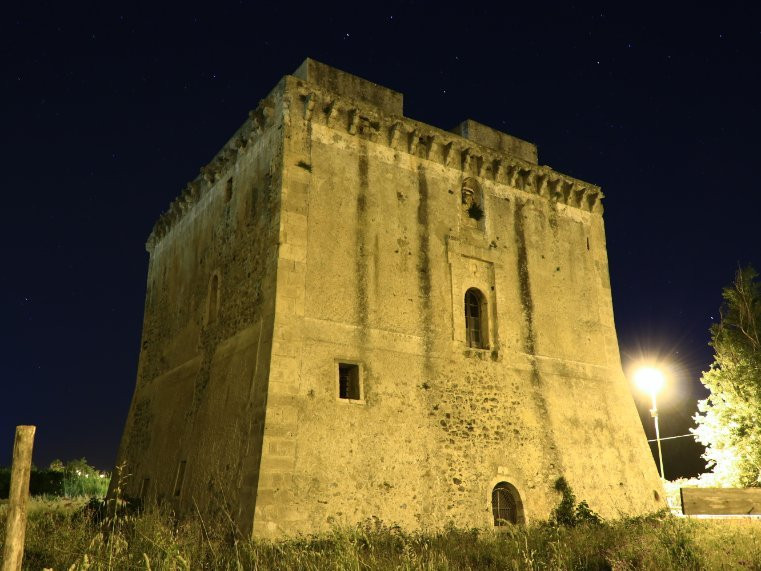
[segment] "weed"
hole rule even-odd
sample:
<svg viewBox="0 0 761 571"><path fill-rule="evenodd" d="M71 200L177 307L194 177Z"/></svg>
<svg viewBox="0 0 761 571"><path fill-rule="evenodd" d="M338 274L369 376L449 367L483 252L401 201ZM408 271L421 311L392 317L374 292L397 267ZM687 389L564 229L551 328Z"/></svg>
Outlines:
<svg viewBox="0 0 761 571"><path fill-rule="evenodd" d="M53 568L59 570L154 569L286 570L363 569L469 570L526 569L651 569L674 570L736 568L761 569L761 536L758 522L691 521L664 514L606 521L604 525L577 525L573 526L538 524L510 526L500 534L487 529L460 529L449 526L437 530L409 531L374 518L354 527L335 527L319 534L287 538L276 542L231 536L229 521L203 521L196 514L179 521L170 510L157 508L130 511L129 502L119 503L120 485L115 482L113 500L102 519L90 516L94 503L79 510L37 510L30 512L24 564L29 569ZM122 507L114 510L115 517L110 516L111 505ZM4 525L4 516L0 511L0 526Z"/></svg>
<svg viewBox="0 0 761 571"><path fill-rule="evenodd" d="M469 217L479 222L484 216L484 212L480 205L474 202L468 207L467 213L468 212Z"/></svg>
<svg viewBox="0 0 761 571"><path fill-rule="evenodd" d="M562 496L560 504L553 510L550 520L551 523L563 526L572 527L582 524L590 524L597 525L603 523L599 515L593 512L585 500L577 504L575 495L564 477L560 476L555 483L555 490L561 493Z"/></svg>

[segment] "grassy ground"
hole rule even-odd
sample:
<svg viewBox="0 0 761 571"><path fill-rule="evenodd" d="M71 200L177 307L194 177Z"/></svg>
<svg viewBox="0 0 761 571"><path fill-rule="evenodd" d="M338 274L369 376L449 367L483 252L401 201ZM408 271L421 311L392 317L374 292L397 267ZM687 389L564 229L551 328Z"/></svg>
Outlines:
<svg viewBox="0 0 761 571"><path fill-rule="evenodd" d="M29 514L59 512L65 514L72 514L82 508L88 501L88 497L80 497L68 498L41 496L32 496L27 507ZM0 499L0 519L4 520L6 507L8 503L8 499Z"/></svg>
<svg viewBox="0 0 761 571"><path fill-rule="evenodd" d="M376 524L349 529L336 529L329 533L275 543L235 539L222 527L213 532L198 519L177 523L159 513L149 513L97 524L77 506L37 502L35 508L30 510L24 567L30 569L214 569L307 570L414 569L469 570L523 569L679 569L761 569L761 522L744 520L724 521L696 521L667 516L632 519L570 528L542 525L509 527L505 533L456 529L427 533L410 533ZM4 510L0 509L0 525L4 528Z"/></svg>

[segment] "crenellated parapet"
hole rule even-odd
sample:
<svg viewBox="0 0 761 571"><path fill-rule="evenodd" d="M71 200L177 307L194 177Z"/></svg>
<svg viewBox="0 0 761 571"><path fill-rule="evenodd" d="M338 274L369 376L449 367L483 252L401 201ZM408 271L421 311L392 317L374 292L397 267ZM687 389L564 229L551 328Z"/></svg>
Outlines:
<svg viewBox="0 0 761 571"><path fill-rule="evenodd" d="M180 194L159 217L152 230L146 243L147 251L152 252L155 246L184 216L190 210L232 169L240 156L262 137L263 133L276 124L274 99L272 95L266 99L261 101L256 109L250 111L248 118L233 136L222 148L209 163L200 168L198 176L187 184Z"/></svg>
<svg viewBox="0 0 761 571"><path fill-rule="evenodd" d="M412 156L462 171L465 177L476 177L541 197L547 200L598 214L602 213L602 193L600 187L557 172L551 168L520 157L499 145L488 146L467 138L467 130L460 126L462 135L437 128L401 115L401 95L376 85L381 95L373 98L373 84L350 75L343 74L360 82L359 87L354 86L363 97L346 96L299 77L287 76L281 84L285 91L275 90L252 111L245 122L209 163L201 168L198 176L188 184L157 221L146 243L149 252L234 166L239 157L279 121L276 110L278 99L276 92L283 93L284 121L326 126ZM485 129L493 132L492 140L517 139L469 121L468 128L477 127L482 141ZM340 89L345 78L341 76L330 78ZM310 65L323 66L312 61ZM530 143L519 142L534 148Z"/></svg>
<svg viewBox="0 0 761 571"><path fill-rule="evenodd" d="M453 133L401 116L385 115L372 106L352 98L338 95L301 80L297 87L299 105L292 105L290 120L326 126L392 149L451 168L457 168L467 177L476 177L542 197L548 200L594 213L602 213L602 192L600 187L557 172L548 166L538 165L500 150L490 148Z"/></svg>

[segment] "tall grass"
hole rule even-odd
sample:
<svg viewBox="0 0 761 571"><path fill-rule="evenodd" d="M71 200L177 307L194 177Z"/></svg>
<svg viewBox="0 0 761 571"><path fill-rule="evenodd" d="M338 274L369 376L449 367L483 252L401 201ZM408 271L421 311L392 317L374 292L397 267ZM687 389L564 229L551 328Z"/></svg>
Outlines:
<svg viewBox="0 0 761 571"><path fill-rule="evenodd" d="M427 532L408 532L373 521L353 528L334 528L331 532L273 542L236 538L227 528L193 518L177 521L170 514L156 511L127 515L120 511L115 518L100 518L92 507L77 511L35 511L29 516L24 568L67 570L102 569L210 569L305 570L416 569L425 570L571 569L679 569L761 569L761 525L757 522L694 521L659 515L597 524L585 523L572 527L543 524L506 527L505 531L449 529ZM0 515L0 524L4 525L4 515Z"/></svg>

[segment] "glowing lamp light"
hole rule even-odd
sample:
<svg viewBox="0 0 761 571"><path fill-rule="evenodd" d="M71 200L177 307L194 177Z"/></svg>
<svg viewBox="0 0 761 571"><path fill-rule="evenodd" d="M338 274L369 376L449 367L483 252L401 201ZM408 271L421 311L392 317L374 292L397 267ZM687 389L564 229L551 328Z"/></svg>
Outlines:
<svg viewBox="0 0 761 571"><path fill-rule="evenodd" d="M658 414L656 399L656 394L660 391L664 384L664 376L662 372L656 368L652 367L641 367L634 373L634 380L639 389L649 393L652 399L652 407L650 412L654 422L658 452L660 472L661 479L665 481L665 477L659 429Z"/></svg>
<svg viewBox="0 0 761 571"><path fill-rule="evenodd" d="M635 372L634 379L639 389L652 394L659 392L664 383L664 377L661 371L652 367L642 367Z"/></svg>

